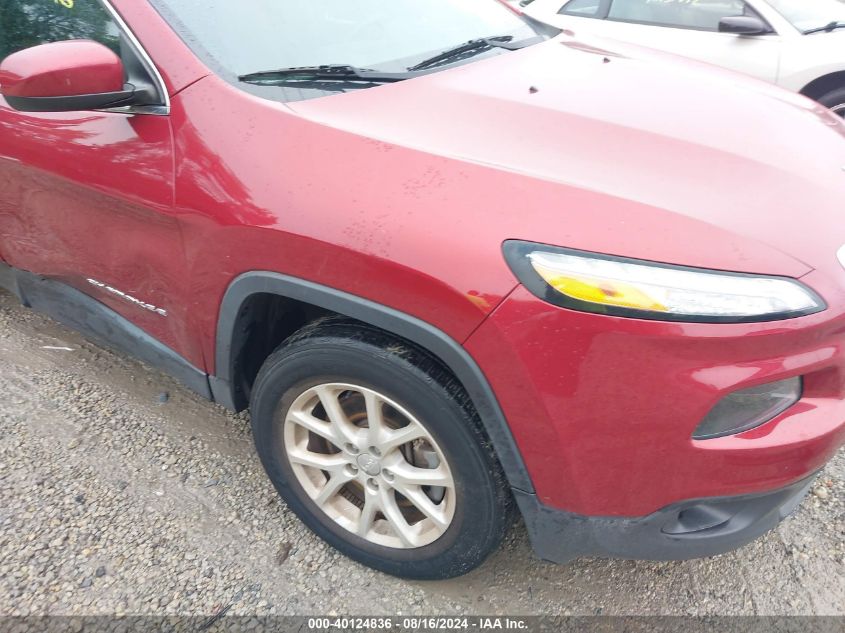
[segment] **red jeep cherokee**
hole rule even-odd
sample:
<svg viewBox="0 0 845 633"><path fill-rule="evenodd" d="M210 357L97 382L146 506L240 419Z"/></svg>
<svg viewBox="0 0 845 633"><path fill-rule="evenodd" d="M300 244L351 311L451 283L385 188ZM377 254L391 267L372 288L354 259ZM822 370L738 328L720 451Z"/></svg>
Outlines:
<svg viewBox="0 0 845 633"><path fill-rule="evenodd" d="M268 474L290 508L319 536L358 561L396 575L432 579L462 574L483 561L505 534L515 501L540 556L559 562L586 555L665 559L713 555L762 535L793 509L845 437L845 272L837 252L845 241L845 125L819 105L763 84L644 50L543 31L492 0L374 0L365 7L348 0L207 3L196 0L21 0L0 4L0 283L27 304L174 375L203 395L236 410L250 407L257 448Z"/></svg>

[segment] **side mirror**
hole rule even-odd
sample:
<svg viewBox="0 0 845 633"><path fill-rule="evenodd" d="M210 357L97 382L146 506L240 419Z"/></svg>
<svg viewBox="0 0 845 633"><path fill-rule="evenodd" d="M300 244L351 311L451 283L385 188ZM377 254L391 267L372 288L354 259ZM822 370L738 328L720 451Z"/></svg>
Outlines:
<svg viewBox="0 0 845 633"><path fill-rule="evenodd" d="M761 35L771 33L771 28L761 19L755 16L729 16L721 19L719 23L719 32L741 35Z"/></svg>
<svg viewBox="0 0 845 633"><path fill-rule="evenodd" d="M13 53L0 62L0 92L12 108L22 111L35 112L53 112L87 110L133 105L136 92L135 87L130 84L124 84L125 73L122 61L112 50L97 42L86 40L72 40L39 45Z"/></svg>

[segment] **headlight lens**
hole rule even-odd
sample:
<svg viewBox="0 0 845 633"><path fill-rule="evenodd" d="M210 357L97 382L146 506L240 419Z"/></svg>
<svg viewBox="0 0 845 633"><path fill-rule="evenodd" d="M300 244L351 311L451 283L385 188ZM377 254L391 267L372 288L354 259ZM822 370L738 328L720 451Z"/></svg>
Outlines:
<svg viewBox="0 0 845 633"><path fill-rule="evenodd" d="M821 311L826 307L822 299L802 283L791 279L691 268L609 256L518 241L506 241L504 247L505 257L517 277L533 294L556 305L584 311L654 320L704 322L753 322L791 318Z"/></svg>

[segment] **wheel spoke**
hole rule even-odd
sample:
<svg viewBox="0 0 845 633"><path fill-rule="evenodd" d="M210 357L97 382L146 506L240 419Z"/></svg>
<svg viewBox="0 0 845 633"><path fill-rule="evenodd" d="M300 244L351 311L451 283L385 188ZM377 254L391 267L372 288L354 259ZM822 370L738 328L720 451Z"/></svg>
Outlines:
<svg viewBox="0 0 845 633"><path fill-rule="evenodd" d="M333 444L337 444L338 440L334 431L332 425L317 418L310 414L300 410L291 410L287 418L293 422L329 441Z"/></svg>
<svg viewBox="0 0 845 633"><path fill-rule="evenodd" d="M385 454L392 449L417 439L426 437L425 431L416 424L412 423L399 429L388 431L386 428L380 446L381 451Z"/></svg>
<svg viewBox="0 0 845 633"><path fill-rule="evenodd" d="M339 491L350 479L349 477L342 473L333 473L318 495L313 499L318 506L322 506L338 493Z"/></svg>
<svg viewBox="0 0 845 633"><path fill-rule="evenodd" d="M362 537L366 537L372 527L376 515L380 507L377 493L365 492L364 507L362 508L357 527L357 534Z"/></svg>
<svg viewBox="0 0 845 633"><path fill-rule="evenodd" d="M326 386L321 386L316 388L316 392L334 431L334 442L358 444L358 429L348 419L340 404L337 395L337 391L331 389Z"/></svg>
<svg viewBox="0 0 845 633"><path fill-rule="evenodd" d="M409 486L430 486L452 488L453 485L451 477L442 465L432 469L415 467L402 459L389 464L388 466L397 483Z"/></svg>
<svg viewBox="0 0 845 633"><path fill-rule="evenodd" d="M419 510L427 517L433 521L439 530L444 530L449 524L449 520L446 515L444 508L439 506L432 501L419 486L406 486L399 483L395 483L394 488L414 505Z"/></svg>
<svg viewBox="0 0 845 633"><path fill-rule="evenodd" d="M407 522L397 504L393 490L385 487L379 489L379 497L382 511L396 534L405 547L415 547L415 538L414 529Z"/></svg>
<svg viewBox="0 0 845 633"><path fill-rule="evenodd" d="M374 393L370 391L365 391L364 395L366 406L367 421L368 425L367 440L371 446L379 446L386 431L384 423L383 412L383 404L380 398Z"/></svg>
<svg viewBox="0 0 845 633"><path fill-rule="evenodd" d="M334 471L340 469L348 463L346 458L341 454L323 454L301 449L297 447L288 451L290 462L326 471Z"/></svg>

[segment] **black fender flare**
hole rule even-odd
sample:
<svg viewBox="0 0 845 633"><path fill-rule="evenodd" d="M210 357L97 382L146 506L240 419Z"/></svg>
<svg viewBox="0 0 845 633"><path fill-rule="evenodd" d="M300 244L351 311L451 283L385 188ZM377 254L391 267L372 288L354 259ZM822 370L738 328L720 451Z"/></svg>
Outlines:
<svg viewBox="0 0 845 633"><path fill-rule="evenodd" d="M216 376L210 376L209 380L215 401L232 409L236 409L232 383L233 370L232 344L240 310L249 297L256 294L273 294L316 306L369 324L415 343L440 359L455 375L467 391L478 413L512 488L525 493L534 494L534 489L524 462L496 397L481 369L463 346L441 330L422 320L394 309L333 288L274 272L253 271L242 274L232 281L225 293L220 308L217 327L215 360Z"/></svg>

